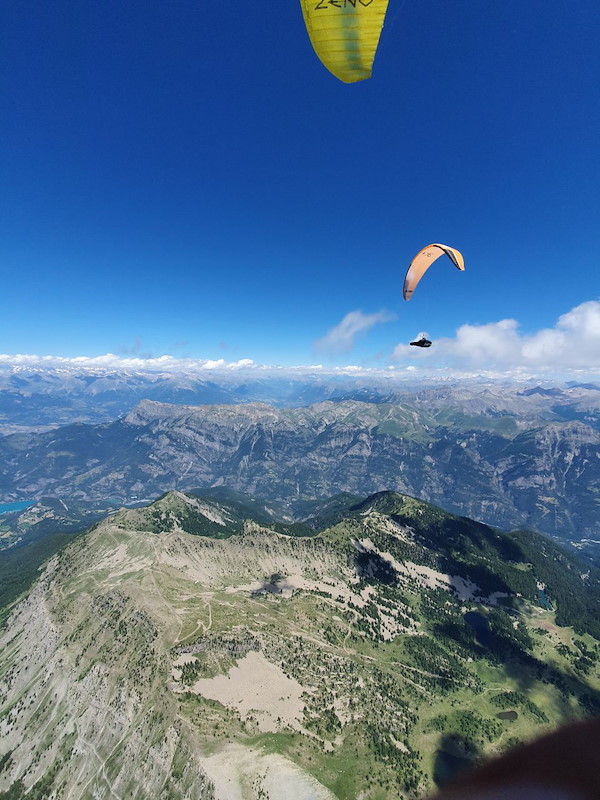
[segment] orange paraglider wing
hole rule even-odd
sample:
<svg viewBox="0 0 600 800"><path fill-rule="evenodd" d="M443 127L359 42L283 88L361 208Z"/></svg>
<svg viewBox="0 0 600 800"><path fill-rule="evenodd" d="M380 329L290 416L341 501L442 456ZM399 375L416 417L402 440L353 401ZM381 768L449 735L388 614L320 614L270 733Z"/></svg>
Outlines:
<svg viewBox="0 0 600 800"><path fill-rule="evenodd" d="M431 264L441 256L446 254L458 270L465 271L464 259L461 253L454 248L438 243L429 245L421 250L413 259L409 266L404 280L403 295L405 300L409 301L417 285Z"/></svg>

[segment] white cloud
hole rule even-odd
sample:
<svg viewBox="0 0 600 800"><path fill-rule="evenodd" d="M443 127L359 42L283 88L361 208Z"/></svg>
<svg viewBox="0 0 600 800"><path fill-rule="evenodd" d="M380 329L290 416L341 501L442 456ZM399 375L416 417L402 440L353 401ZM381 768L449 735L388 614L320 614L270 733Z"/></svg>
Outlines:
<svg viewBox="0 0 600 800"><path fill-rule="evenodd" d="M530 334L521 334L518 323L514 318L480 325L463 325L458 328L454 338L445 338L434 342L435 346L425 351L417 351L408 345L399 344L392 353L395 360L421 360L422 365L431 368L451 367L468 369L477 368L515 372L566 374L577 370L593 374L600 371L600 301L586 301L559 317L554 327L540 330Z"/></svg>
<svg viewBox="0 0 600 800"><path fill-rule="evenodd" d="M346 353L352 350L357 336L365 333L376 324L388 322L396 319L396 315L391 312L384 310L371 314L364 314L360 309L348 313L337 326L333 328L321 339L315 342L315 349L330 354Z"/></svg>
<svg viewBox="0 0 600 800"><path fill-rule="evenodd" d="M238 361L227 364L227 368L231 370L237 370L250 369L256 367L255 362L251 359L241 359Z"/></svg>

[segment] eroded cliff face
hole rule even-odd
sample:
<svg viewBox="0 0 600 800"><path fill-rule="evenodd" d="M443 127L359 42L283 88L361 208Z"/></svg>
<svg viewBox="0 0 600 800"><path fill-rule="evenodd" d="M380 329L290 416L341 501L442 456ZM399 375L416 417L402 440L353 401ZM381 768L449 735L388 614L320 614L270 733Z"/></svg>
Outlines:
<svg viewBox="0 0 600 800"><path fill-rule="evenodd" d="M0 441L2 464L0 487L5 496L32 499L47 494L71 497L131 500L152 499L170 488L184 489L220 485L285 504L292 516L299 501L329 496L341 491L363 495L382 490L397 490L503 528L530 526L552 534L579 539L595 534L600 512L600 433L582 421L548 422L500 417L462 418L459 424L434 408L354 402L322 403L308 408L282 410L263 405L184 407L144 401L122 420L103 426L72 426L43 434L6 437Z"/></svg>
<svg viewBox="0 0 600 800"><path fill-rule="evenodd" d="M0 638L2 657L0 736L5 754L0 789L18 784L34 798L186 797L207 800L215 795L196 753L193 738L177 716L177 709L164 678L170 667L156 623L143 607L135 605L130 595L119 590L119 580L102 582L101 576L89 572L90 562L76 545L69 557L56 557L28 597L17 606ZM87 541L84 549L95 544Z"/></svg>

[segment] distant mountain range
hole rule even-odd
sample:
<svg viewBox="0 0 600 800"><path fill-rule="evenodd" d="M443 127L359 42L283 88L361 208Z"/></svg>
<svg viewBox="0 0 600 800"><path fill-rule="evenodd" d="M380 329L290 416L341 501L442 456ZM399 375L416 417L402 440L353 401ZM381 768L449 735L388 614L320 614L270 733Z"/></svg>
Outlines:
<svg viewBox="0 0 600 800"><path fill-rule="evenodd" d="M527 526L569 540L597 539L600 522L600 434L597 414L585 389L563 390L572 400L565 406L548 405L548 397L535 392L525 395L436 389L394 403L326 402L304 408L280 409L261 404L188 407L144 401L120 420L100 425L75 424L40 433L19 433L0 438L0 500L34 500L44 496L119 503L148 501L169 489L192 489L221 486L254 495L274 505L292 521L303 516L303 503L345 492L361 496L392 488L505 529Z"/></svg>
<svg viewBox="0 0 600 800"><path fill-rule="evenodd" d="M296 379L288 377L250 377L220 375L208 380L196 374L120 371L99 368L95 370L7 368L0 370L0 434L13 432L26 428L37 429L78 422L107 422L127 413L143 399L180 405L233 404L261 402L276 406L296 407L326 400L356 399L369 402L379 402L395 397L395 392L391 386L366 384L363 380L344 376L338 378L313 376L308 379Z"/></svg>
<svg viewBox="0 0 600 800"><path fill-rule="evenodd" d="M140 401L146 399L177 405L232 404L259 402L278 407L301 407L329 400L335 401L354 400L372 403L418 402L440 408L444 405L455 412L491 414L540 415L544 418L575 419L600 427L600 388L594 384L570 384L560 387L531 384L503 385L483 380L434 382L392 378L386 380L362 377L321 375L299 376L262 376L213 374L208 379L196 373L172 373L114 370L99 367L78 370L71 368L0 367L0 434L79 422L108 422L131 411Z"/></svg>
<svg viewBox="0 0 600 800"><path fill-rule="evenodd" d="M600 713L600 574L534 532L506 534L395 492L382 492L361 500L344 495L304 507L311 515L299 526L290 526L263 503L222 490L202 496L172 490L147 507L119 510L73 540L49 561L36 584L20 600L0 601L0 793L9 798L161 797L194 800L392 800L416 798L471 763L573 718Z"/></svg>

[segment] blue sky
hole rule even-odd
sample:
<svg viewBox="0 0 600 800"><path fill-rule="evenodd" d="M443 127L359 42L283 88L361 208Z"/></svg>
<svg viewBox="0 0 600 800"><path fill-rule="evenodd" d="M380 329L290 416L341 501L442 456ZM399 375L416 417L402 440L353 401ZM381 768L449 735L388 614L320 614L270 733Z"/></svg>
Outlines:
<svg viewBox="0 0 600 800"><path fill-rule="evenodd" d="M509 318L518 321L519 337L535 337L582 304L594 313L576 335L594 334L600 315L600 260L596 254L600 217L600 99L600 18L596 0L506 0L501 3L391 0L371 81L344 86L326 71L311 50L298 1L248 4L106 0L41 3L5 0L1 8L0 247L1 281L0 352L63 356L158 355L267 364L387 365L409 363L411 356L403 347L419 330L452 342L463 325L471 332ZM436 240L460 248L468 270L462 275L440 260L407 305L400 296L407 262L423 246ZM329 347L348 314L359 314L357 330L339 346Z"/></svg>

